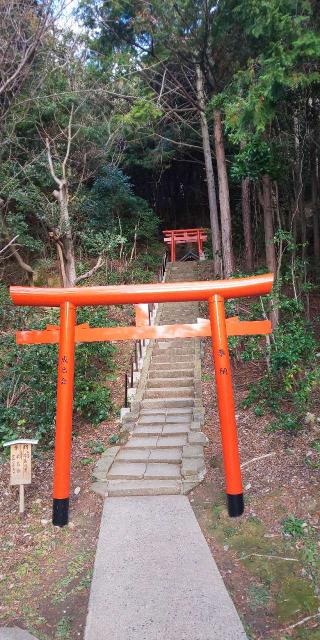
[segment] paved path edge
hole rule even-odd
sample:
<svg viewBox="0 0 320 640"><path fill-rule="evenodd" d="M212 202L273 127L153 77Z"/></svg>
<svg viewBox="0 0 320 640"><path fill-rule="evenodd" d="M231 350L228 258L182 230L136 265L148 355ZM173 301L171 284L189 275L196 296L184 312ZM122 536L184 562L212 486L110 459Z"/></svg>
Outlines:
<svg viewBox="0 0 320 640"><path fill-rule="evenodd" d="M194 514L187 497L178 495L172 496L107 498L104 505L91 590L85 634L85 640L248 640L244 629Z"/></svg>

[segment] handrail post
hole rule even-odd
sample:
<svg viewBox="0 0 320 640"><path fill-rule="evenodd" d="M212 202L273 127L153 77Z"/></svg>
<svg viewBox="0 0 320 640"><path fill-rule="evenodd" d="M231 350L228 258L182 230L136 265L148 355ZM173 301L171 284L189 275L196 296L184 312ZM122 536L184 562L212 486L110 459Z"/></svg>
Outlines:
<svg viewBox="0 0 320 640"><path fill-rule="evenodd" d="M76 307L70 302L66 302L61 305L60 312L60 332L58 362L57 397L56 428L54 466L53 507L53 515L52 519L53 525L62 527L68 523L69 509L70 483L72 427L74 372L75 335Z"/></svg>
<svg viewBox="0 0 320 640"><path fill-rule="evenodd" d="M127 408L128 408L128 375L129 374L125 373L125 388L124 403L124 407Z"/></svg>
<svg viewBox="0 0 320 640"><path fill-rule="evenodd" d="M230 517L240 516L244 510L244 505L239 453L232 382L232 377L227 334L224 300L222 296L216 294L208 299L211 327L213 355L216 379L217 395L222 443L223 458L225 475L228 510Z"/></svg>
<svg viewBox="0 0 320 640"><path fill-rule="evenodd" d="M134 379L133 356L131 356L130 367L130 387L133 388L134 383Z"/></svg>

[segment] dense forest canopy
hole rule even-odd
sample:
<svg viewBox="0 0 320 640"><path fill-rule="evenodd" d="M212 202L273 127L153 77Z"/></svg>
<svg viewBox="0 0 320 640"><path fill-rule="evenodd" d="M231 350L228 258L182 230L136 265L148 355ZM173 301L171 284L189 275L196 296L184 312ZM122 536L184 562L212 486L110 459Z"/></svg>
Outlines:
<svg viewBox="0 0 320 640"><path fill-rule="evenodd" d="M206 255L213 260L215 278L268 269L276 274L274 293L263 313L271 313L275 334L266 347L268 370L288 368L287 390L296 392L295 403L303 402L301 387L311 389L314 382L315 342L310 328L306 344L306 324L313 320L311 298L319 281L320 137L320 9L317 0L175 0L147 2L143 0L81 0L73 4L73 17L68 27L69 3L55 0L0 0L0 268L5 285L21 283L62 286L147 280L159 262L161 229L205 226L212 232ZM277 339L285 356L273 362L271 354L278 354ZM296 353L289 352L294 342Z"/></svg>
<svg viewBox="0 0 320 640"><path fill-rule="evenodd" d="M289 234L293 242L304 245L304 254L319 260L319 223L318 216L319 74L320 53L319 10L316 2L235 0L215 2L102 2L83 0L77 4L73 25L77 24L76 32L63 28L64 4L45 0L34 3L1 3L1 165L1 225L2 247L11 242L5 254L4 275L9 274L12 260L19 264L22 279L34 280L40 261L57 257L63 283L75 283L84 275L82 265L76 266L79 256L96 258L97 270L107 254L131 252L132 243L156 235L159 218L164 227L211 226L213 255L217 275L230 275L237 265L252 271L255 265L266 264L273 272L278 268L274 233Z"/></svg>

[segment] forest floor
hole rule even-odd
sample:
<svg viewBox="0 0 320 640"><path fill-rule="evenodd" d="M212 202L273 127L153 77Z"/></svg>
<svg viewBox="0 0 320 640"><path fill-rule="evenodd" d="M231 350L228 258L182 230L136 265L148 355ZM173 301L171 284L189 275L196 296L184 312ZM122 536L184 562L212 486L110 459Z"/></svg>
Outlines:
<svg viewBox="0 0 320 640"><path fill-rule="evenodd" d="M9 487L9 462L1 460L0 469L0 506L1 514L0 547L0 625L17 626L27 630L41 640L63 639L68 640L83 638L93 566L100 523L103 501L90 490L93 468L103 449L109 447L109 436L118 435L120 426L118 411L124 404L124 374L129 371L129 363L132 346L129 342L118 343L114 357L115 369L107 384L112 394L113 411L108 420L94 427L82 421L75 420L75 436L73 440L71 496L70 501L70 521L68 526L63 528L53 527L51 523L52 511L52 451L35 450L32 485L26 488L26 509L24 517L20 518L18 511L18 489ZM131 324L132 316L127 308L111 308L107 318L123 324Z"/></svg>
<svg viewBox="0 0 320 640"><path fill-rule="evenodd" d="M204 482L190 494L191 503L223 578L241 617L250 640L284 640L291 638L302 640L320 640L320 504L319 500L320 438L320 422L307 425L294 434L270 430L271 416L256 417L252 409L241 409L241 402L246 396L249 384L255 382L262 374L263 365L259 363L233 363L233 373L240 451L244 479L245 513L240 519L230 519L226 511L218 416L216 403L210 339L206 339L202 371L202 383L203 399L206 410L206 422L203 429L210 443L206 450L207 473ZM317 409L316 415L320 417L319 403Z"/></svg>
<svg viewBox="0 0 320 640"><path fill-rule="evenodd" d="M233 363L234 382L241 457L244 478L246 509L243 518L231 520L226 513L220 440L214 385L210 340L204 340L205 350L202 368L203 398L206 409L206 422L204 428L210 443L206 450L207 473L204 481L190 496L191 503L207 541L244 624L250 640L320 640L319 593L320 541L319 469L320 465L320 422L306 425L295 434L269 431L271 416L257 417L252 409L241 409L241 402L247 393L248 385L263 374L263 363ZM17 489L8 487L9 463L0 464L0 493L1 525L0 625L19 626L28 630L41 640L83 638L91 578L102 509L102 500L90 490L93 468L102 446L109 446L109 437L119 432L118 410L123 404L124 372L129 370L130 343L119 343L114 358L116 368L113 379L107 383L111 390L115 410L109 420L94 428L83 422L76 423L74 440L70 524L62 530L51 525L52 452L36 451L32 485L26 489L26 513L23 519L19 519ZM115 312L117 321L130 323L129 311L119 309ZM311 409L320 417L320 405Z"/></svg>

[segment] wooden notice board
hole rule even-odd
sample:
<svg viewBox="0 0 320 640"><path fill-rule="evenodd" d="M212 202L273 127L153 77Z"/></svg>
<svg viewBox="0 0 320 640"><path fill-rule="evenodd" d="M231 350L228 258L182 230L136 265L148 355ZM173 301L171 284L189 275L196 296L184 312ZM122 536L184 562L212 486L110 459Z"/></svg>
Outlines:
<svg viewBox="0 0 320 640"><path fill-rule="evenodd" d="M32 474L32 445L35 445L39 442L36 440L24 439L20 439L9 442L3 444L4 447L10 447L10 485L13 486L19 485L19 508L20 514L24 514L24 485L31 484Z"/></svg>
<svg viewBox="0 0 320 640"><path fill-rule="evenodd" d="M32 445L29 443L16 443L10 447L10 485L20 485L31 484L31 459L32 453L31 449Z"/></svg>

